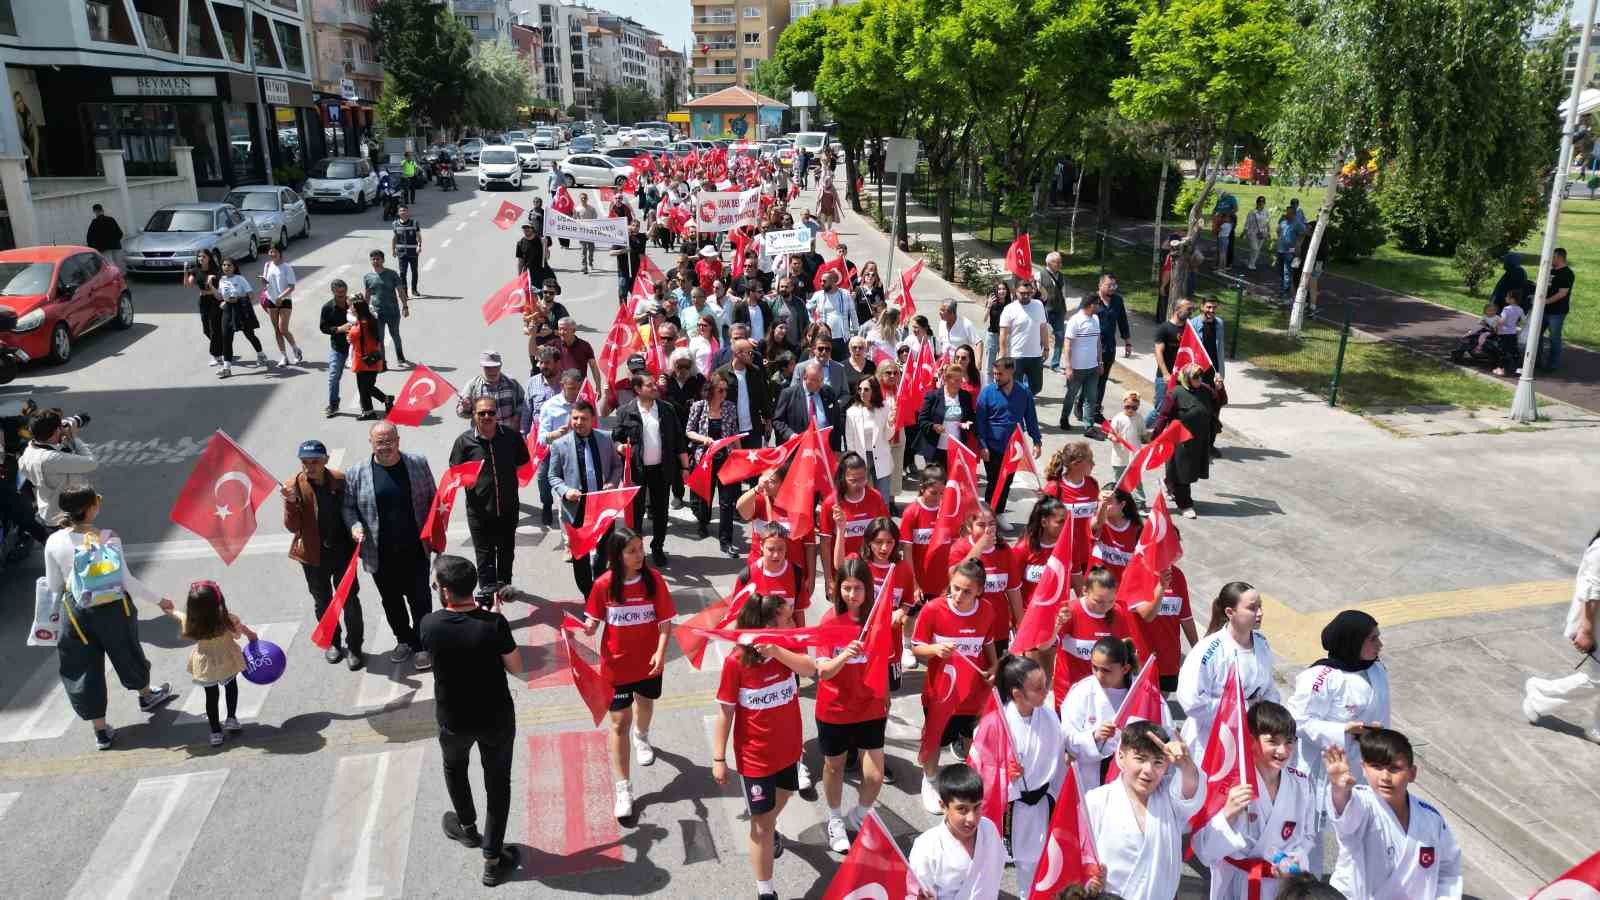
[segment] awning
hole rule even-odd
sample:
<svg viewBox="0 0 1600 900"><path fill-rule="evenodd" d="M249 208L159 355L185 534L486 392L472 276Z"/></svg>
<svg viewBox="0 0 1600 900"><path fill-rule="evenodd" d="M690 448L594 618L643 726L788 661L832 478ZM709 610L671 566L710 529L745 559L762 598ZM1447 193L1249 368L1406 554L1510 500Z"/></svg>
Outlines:
<svg viewBox="0 0 1600 900"><path fill-rule="evenodd" d="M1586 88L1580 94L1578 106L1578 115L1585 115L1600 108L1600 89ZM1570 96L1558 105L1558 112L1564 117L1567 113L1570 101Z"/></svg>

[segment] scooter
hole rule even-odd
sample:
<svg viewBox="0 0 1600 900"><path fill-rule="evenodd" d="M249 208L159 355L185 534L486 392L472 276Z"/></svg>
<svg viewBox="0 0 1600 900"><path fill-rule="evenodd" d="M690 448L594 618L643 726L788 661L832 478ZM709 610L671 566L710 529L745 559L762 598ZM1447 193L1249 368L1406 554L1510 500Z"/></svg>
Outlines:
<svg viewBox="0 0 1600 900"><path fill-rule="evenodd" d="M387 222L397 217L400 203L400 192L392 185L380 186L380 194L382 202L382 220Z"/></svg>

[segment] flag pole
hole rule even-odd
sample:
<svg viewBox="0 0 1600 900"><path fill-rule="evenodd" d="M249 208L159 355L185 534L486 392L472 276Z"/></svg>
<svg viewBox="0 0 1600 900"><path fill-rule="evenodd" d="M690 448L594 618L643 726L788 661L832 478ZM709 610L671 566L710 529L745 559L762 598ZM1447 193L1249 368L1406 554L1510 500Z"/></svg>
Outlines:
<svg viewBox="0 0 1600 900"><path fill-rule="evenodd" d="M1242 691L1242 685L1235 663L1235 676L1234 680L1236 696L1236 705L1242 726L1236 735L1237 747L1237 754L1239 758L1239 784L1249 784L1246 768L1250 764L1247 757L1247 751L1244 739L1245 732L1248 728L1247 719L1247 711L1244 705L1244 697Z"/></svg>

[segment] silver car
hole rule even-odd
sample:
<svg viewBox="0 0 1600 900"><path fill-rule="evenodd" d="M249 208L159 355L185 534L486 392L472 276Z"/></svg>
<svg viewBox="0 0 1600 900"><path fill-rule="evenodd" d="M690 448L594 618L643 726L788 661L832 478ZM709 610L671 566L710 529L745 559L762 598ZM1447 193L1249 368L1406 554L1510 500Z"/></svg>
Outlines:
<svg viewBox="0 0 1600 900"><path fill-rule="evenodd" d="M194 262L198 253L215 248L226 259L255 261L259 252L256 227L231 204L212 202L170 204L157 210L146 224L142 233L123 241L125 268L132 273L178 274Z"/></svg>
<svg viewBox="0 0 1600 900"><path fill-rule="evenodd" d="M632 169L625 163L619 162L609 157L593 154L574 154L560 161L559 166L563 182L567 187L593 186L621 188Z"/></svg>
<svg viewBox="0 0 1600 900"><path fill-rule="evenodd" d="M223 200L238 209L255 227L260 247L266 248L276 244L287 245L291 237L308 236L310 229L310 218L305 202L295 191L284 187L263 185L248 185L232 189Z"/></svg>
<svg viewBox="0 0 1600 900"><path fill-rule="evenodd" d="M525 140L518 140L510 145L517 154L522 172L534 172L542 170L543 166L539 151L535 145Z"/></svg>

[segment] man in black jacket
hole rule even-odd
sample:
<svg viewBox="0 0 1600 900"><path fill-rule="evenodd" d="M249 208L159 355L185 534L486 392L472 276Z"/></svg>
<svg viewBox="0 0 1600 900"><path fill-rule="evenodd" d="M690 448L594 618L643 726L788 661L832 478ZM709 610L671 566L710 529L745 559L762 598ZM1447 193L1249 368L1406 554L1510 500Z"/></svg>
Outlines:
<svg viewBox="0 0 1600 900"><path fill-rule="evenodd" d="M456 439L450 454L450 466L482 459L483 465L473 486L466 490L467 520L477 559L478 583L477 600L485 606L491 605L497 593L509 586L513 570L514 540L519 511L517 469L531 461L527 446L515 429L498 424L495 397L481 395L472 404L472 427Z"/></svg>
<svg viewBox="0 0 1600 900"><path fill-rule="evenodd" d="M783 275L778 278L774 294L767 301L777 321L785 321L789 324L785 343L797 358L801 356L806 331L811 323L810 315L806 305L806 298L796 290L794 276Z"/></svg>
<svg viewBox="0 0 1600 900"><path fill-rule="evenodd" d="M740 446L747 448L761 448L771 423L772 403L767 375L761 366L755 363L755 343L747 338L732 341L732 359L715 370L715 376L723 378L735 386L729 397L736 404L739 420L737 424L738 431L746 435Z"/></svg>
<svg viewBox="0 0 1600 900"><path fill-rule="evenodd" d="M780 394L773 420L775 440L781 443L803 432L814 422L818 430L838 425L839 414L837 396L825 382L822 365L818 360L813 359L801 364L798 380ZM829 443L837 451L842 445L842 428L834 427Z"/></svg>
<svg viewBox="0 0 1600 900"><path fill-rule="evenodd" d="M328 397L324 415L330 419L337 415L340 403L340 390L342 375L346 367L349 349L347 334L352 324L348 321L349 307L347 284L341 279L335 278L330 283L332 298L322 306L319 319L319 330L329 336L330 344L327 371Z"/></svg>
<svg viewBox="0 0 1600 900"><path fill-rule="evenodd" d="M517 243L516 252L519 273L527 272L532 283L537 288L542 282L545 266L545 246L543 238L538 235L535 225L526 221L522 226L522 236Z"/></svg>
<svg viewBox="0 0 1600 900"><path fill-rule="evenodd" d="M114 218L106 214L101 204L96 203L92 207L94 217L88 227L85 242L90 247L100 252L120 268L123 267L122 246L123 232Z"/></svg>
<svg viewBox="0 0 1600 900"><path fill-rule="evenodd" d="M659 401L659 384L647 374L639 372L630 378L635 398L620 408L612 435L615 442L631 447L633 481L641 488L634 498L633 518L642 532L645 513L648 508L651 524L651 545L652 563L658 567L669 565L664 549L668 512L668 485L677 482L689 468L685 424L671 405Z"/></svg>

